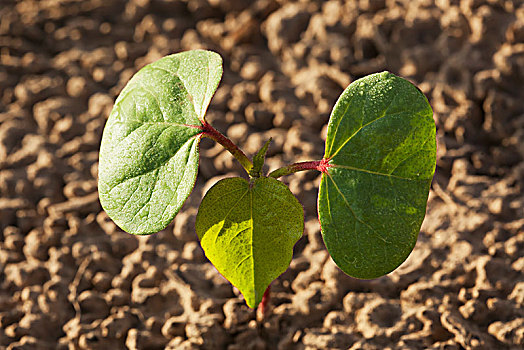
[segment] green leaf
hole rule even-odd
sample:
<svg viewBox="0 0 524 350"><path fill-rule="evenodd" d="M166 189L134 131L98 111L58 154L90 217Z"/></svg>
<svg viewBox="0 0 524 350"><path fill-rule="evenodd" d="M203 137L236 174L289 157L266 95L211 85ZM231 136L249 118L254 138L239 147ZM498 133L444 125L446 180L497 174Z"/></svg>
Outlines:
<svg viewBox="0 0 524 350"><path fill-rule="evenodd" d="M196 220L196 230L206 255L220 273L242 292L249 307L254 308L259 304L266 289L270 283L287 269L292 258L293 247L303 233L304 218L302 207L287 187L276 179L261 177L249 182L241 178L228 178L220 181L209 190L202 201Z"/></svg>
<svg viewBox="0 0 524 350"><path fill-rule="evenodd" d="M138 234L150 234L164 229L173 219L194 187L198 168L199 144L204 115L211 98L217 88L222 72L222 60L218 54L210 51L197 50L167 56L141 69L127 84L117 99L104 129L99 158L99 194L102 207L118 226L129 233Z"/></svg>
<svg viewBox="0 0 524 350"><path fill-rule="evenodd" d="M414 247L424 217L430 184L434 173L436 156L435 125L432 116L432 109L422 92L409 82L388 72L383 72L365 77L352 83L341 95L334 108L328 126L325 159L329 160L327 172L322 175L319 193L319 217L326 246L336 264L346 273L354 277L367 279L379 277L392 271L406 259Z"/></svg>

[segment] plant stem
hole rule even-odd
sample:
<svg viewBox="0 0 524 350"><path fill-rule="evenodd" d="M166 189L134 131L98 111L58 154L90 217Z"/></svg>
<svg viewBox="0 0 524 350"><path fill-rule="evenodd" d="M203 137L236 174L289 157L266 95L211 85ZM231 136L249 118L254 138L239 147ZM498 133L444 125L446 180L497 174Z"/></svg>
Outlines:
<svg viewBox="0 0 524 350"><path fill-rule="evenodd" d="M207 137L215 141L220 144L232 154L236 158L246 171L248 174L253 166L253 164L240 148L224 135L214 128L206 122L202 126L203 136Z"/></svg>
<svg viewBox="0 0 524 350"><path fill-rule="evenodd" d="M267 176L275 178L288 175L301 171L310 170L315 170L319 171L323 173L327 172L327 170L331 165L328 163L330 159L324 159L317 161L313 161L299 162L274 170Z"/></svg>
<svg viewBox="0 0 524 350"><path fill-rule="evenodd" d="M270 297L270 293L271 285L269 285L265 291L263 295L262 299L256 311L257 315L257 319L263 320L264 319L269 308Z"/></svg>

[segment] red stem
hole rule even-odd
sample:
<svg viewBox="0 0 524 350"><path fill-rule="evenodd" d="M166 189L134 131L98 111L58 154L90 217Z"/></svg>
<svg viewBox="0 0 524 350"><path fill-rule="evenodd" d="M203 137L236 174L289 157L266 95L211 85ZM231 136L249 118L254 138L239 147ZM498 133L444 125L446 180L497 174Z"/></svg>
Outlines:
<svg viewBox="0 0 524 350"><path fill-rule="evenodd" d="M308 161L295 163L288 166L277 169L270 173L269 176L275 178L295 173L299 171L310 170L315 170L319 171L323 173L327 172L327 170L331 165L328 163L330 159L323 159L318 161Z"/></svg>
<svg viewBox="0 0 524 350"><path fill-rule="evenodd" d="M205 121L202 127L203 136L207 137L215 141L220 144L225 148L237 159L247 172L251 169L253 165L251 161L247 157L241 149L228 138L210 125Z"/></svg>
<svg viewBox="0 0 524 350"><path fill-rule="evenodd" d="M269 306L270 298L270 291L271 285L269 285L265 291L263 295L263 297L258 307L257 311L262 319L263 317L264 319L265 314L267 311Z"/></svg>

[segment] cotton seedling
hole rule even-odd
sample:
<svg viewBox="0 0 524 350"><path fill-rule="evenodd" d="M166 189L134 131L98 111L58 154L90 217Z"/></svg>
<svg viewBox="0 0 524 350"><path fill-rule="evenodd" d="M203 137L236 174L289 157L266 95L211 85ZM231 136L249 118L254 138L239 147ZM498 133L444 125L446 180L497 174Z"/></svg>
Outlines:
<svg viewBox="0 0 524 350"><path fill-rule="evenodd" d="M291 164L266 174L262 171L269 140L251 160L237 145L210 125L205 118L207 108L222 76L222 59L218 53L202 50L194 50L167 56L143 68L133 76L117 98L104 130L100 149L99 168L99 195L102 206L112 220L124 231L140 235L152 234L163 229L173 220L194 187L199 165L199 142L206 136L222 145L239 161L246 173L244 177L234 177L218 181L204 196L196 220L196 231L206 256L219 272L241 291L248 306L254 308L260 303L269 284L286 270L292 260L293 246L303 234L304 220L303 208L288 188L277 178L306 170L322 172L318 197L318 214L323 238L329 254L340 269L350 276L365 279L377 278L394 270L406 259L414 247L425 213L430 184L434 173L436 157L435 126L430 105L422 92L409 82L388 72L373 74L355 81L342 93L332 111L328 125L324 157L319 160Z"/></svg>

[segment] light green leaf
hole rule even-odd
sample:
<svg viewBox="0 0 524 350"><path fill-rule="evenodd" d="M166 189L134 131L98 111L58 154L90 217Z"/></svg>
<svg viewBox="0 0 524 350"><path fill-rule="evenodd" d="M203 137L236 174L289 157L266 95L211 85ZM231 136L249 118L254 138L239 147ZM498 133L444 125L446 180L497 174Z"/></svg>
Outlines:
<svg viewBox="0 0 524 350"><path fill-rule="evenodd" d="M352 83L341 95L334 108L328 126L325 157L330 162L327 172L322 175L319 193L319 215L325 244L334 261L345 273L358 278L375 278L391 272L406 259L414 247L424 217L430 184L434 173L436 156L435 125L432 116L432 110L426 98L414 85L388 72L384 72L365 77Z"/></svg>
<svg viewBox="0 0 524 350"><path fill-rule="evenodd" d="M228 178L220 181L209 190L202 201L196 220L196 230L206 255L220 273L242 292L249 307L254 308L259 304L266 289L270 283L287 269L292 258L293 246L302 235L304 222L303 210L300 204L286 186L277 180L265 177L260 177L249 182L241 178Z"/></svg>
<svg viewBox="0 0 524 350"><path fill-rule="evenodd" d="M102 207L118 226L129 233L138 234L148 234L160 231L171 222L192 190L198 170L199 143L204 115L211 98L217 88L222 72L222 60L218 54L210 51L196 50L167 56L141 69L127 84L117 99L103 132L99 160L99 194Z"/></svg>

